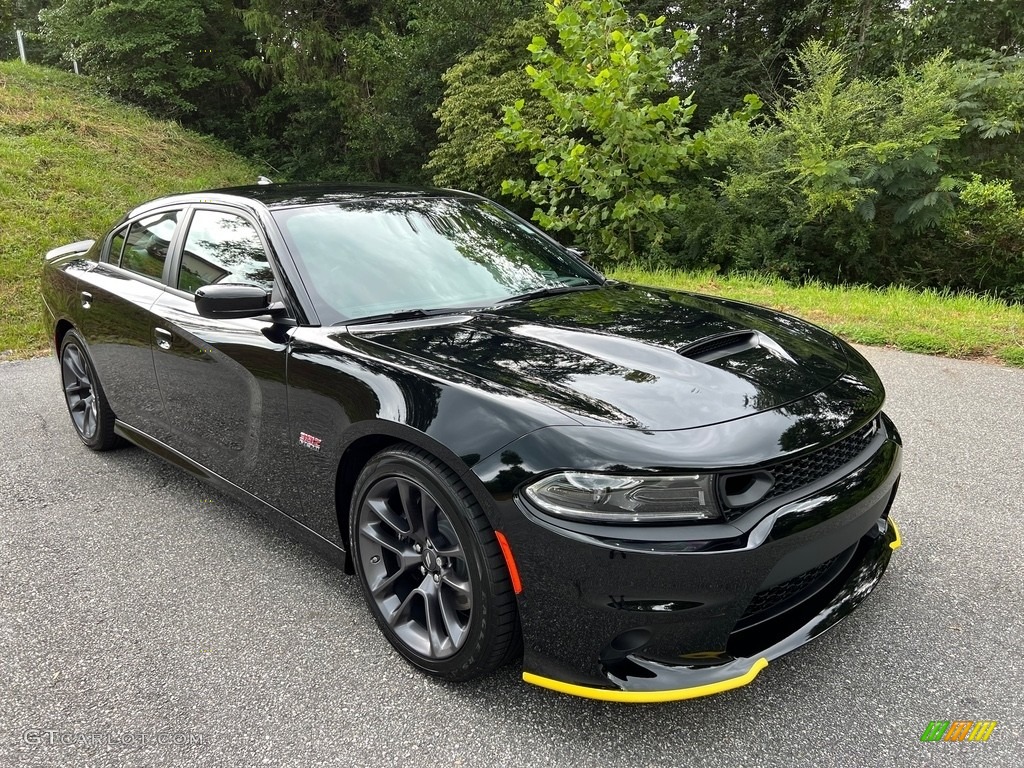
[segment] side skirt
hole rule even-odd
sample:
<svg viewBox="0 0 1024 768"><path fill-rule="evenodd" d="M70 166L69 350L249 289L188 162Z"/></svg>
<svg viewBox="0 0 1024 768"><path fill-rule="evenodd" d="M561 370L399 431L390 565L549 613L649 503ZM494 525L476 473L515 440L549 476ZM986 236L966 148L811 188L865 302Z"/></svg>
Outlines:
<svg viewBox="0 0 1024 768"><path fill-rule="evenodd" d="M273 527L293 539L312 546L323 557L347 571L348 557L346 550L277 508L153 437L119 420L115 420L115 433L132 443L207 482L218 489L235 497L257 509Z"/></svg>

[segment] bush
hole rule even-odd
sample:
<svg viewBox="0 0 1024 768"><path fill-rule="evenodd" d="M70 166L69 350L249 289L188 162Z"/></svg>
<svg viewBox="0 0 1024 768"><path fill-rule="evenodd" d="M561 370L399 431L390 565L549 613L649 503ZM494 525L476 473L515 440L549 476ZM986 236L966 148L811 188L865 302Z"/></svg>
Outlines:
<svg viewBox="0 0 1024 768"><path fill-rule="evenodd" d="M744 123L727 114L716 118L697 143L705 149L704 176L683 193L683 206L695 224L672 242L677 258L660 261L674 266L756 270L791 279L816 278L831 282L904 283L993 292L1002 296L1020 297L1020 215L1011 181L986 182L969 172L983 158L986 171L1013 167L1022 110L1018 82L1022 70L1019 59L993 59L987 62L953 62L942 54L914 70L879 79L849 78L844 53L820 43L809 43L792 63L799 84L765 117Z"/></svg>
<svg viewBox="0 0 1024 768"><path fill-rule="evenodd" d="M937 254L936 268L944 270L941 281L948 284L968 285L1019 302L1024 302L1024 211L1018 202L1008 180L983 181L978 174L960 191L960 204L955 214L944 222L943 229L950 247L944 254ZM953 252L959 257L954 261L940 257Z"/></svg>

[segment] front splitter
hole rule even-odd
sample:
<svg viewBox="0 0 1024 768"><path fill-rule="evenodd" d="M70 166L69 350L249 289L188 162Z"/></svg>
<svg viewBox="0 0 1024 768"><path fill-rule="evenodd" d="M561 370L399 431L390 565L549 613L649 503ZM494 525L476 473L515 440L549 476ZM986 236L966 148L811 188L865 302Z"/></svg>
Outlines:
<svg viewBox="0 0 1024 768"><path fill-rule="evenodd" d="M825 604L817 607L814 616L783 637L775 639L759 652L751 652L719 665L699 667L667 664L632 655L628 657L631 663L645 672L644 676L620 678L609 675L609 687L585 686L565 682L524 671L523 681L562 693L597 700L625 703L660 703L697 698L720 693L747 685L767 666L769 661L792 651L832 628L853 611L873 590L883 575L893 551L902 546L902 537L892 518L884 518L880 523L887 523L884 533L868 543L856 563L842 579L837 579L828 591L832 595Z"/></svg>

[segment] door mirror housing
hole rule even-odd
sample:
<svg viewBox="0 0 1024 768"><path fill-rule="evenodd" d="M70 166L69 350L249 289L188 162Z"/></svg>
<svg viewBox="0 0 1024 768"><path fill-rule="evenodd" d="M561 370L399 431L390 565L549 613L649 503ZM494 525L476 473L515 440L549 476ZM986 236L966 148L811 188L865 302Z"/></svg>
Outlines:
<svg viewBox="0 0 1024 768"><path fill-rule="evenodd" d="M250 318L263 316L284 317L286 313L283 303L271 304L271 292L259 286L248 284L210 284L197 289L195 293L196 308L200 316L212 319L229 319Z"/></svg>

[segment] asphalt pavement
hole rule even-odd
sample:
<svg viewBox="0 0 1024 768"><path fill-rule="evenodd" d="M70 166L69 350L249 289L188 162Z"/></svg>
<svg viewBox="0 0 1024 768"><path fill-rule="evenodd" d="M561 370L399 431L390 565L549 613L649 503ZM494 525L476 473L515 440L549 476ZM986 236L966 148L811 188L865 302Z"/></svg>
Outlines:
<svg viewBox="0 0 1024 768"><path fill-rule="evenodd" d="M50 359L0 363L0 766L419 766L426 768L453 766L1019 766L1024 764L1024 371L868 348L889 392L887 408L905 440L904 477L893 513L905 538L881 584L860 610L827 636L770 665L750 686L713 697L663 705L620 705L577 699L525 685L516 666L475 683L456 685L429 680L405 664L379 635L353 580L249 508L136 448L92 454L73 435L58 387L56 364ZM987 743L922 743L919 736L931 720L996 720L997 725Z"/></svg>

